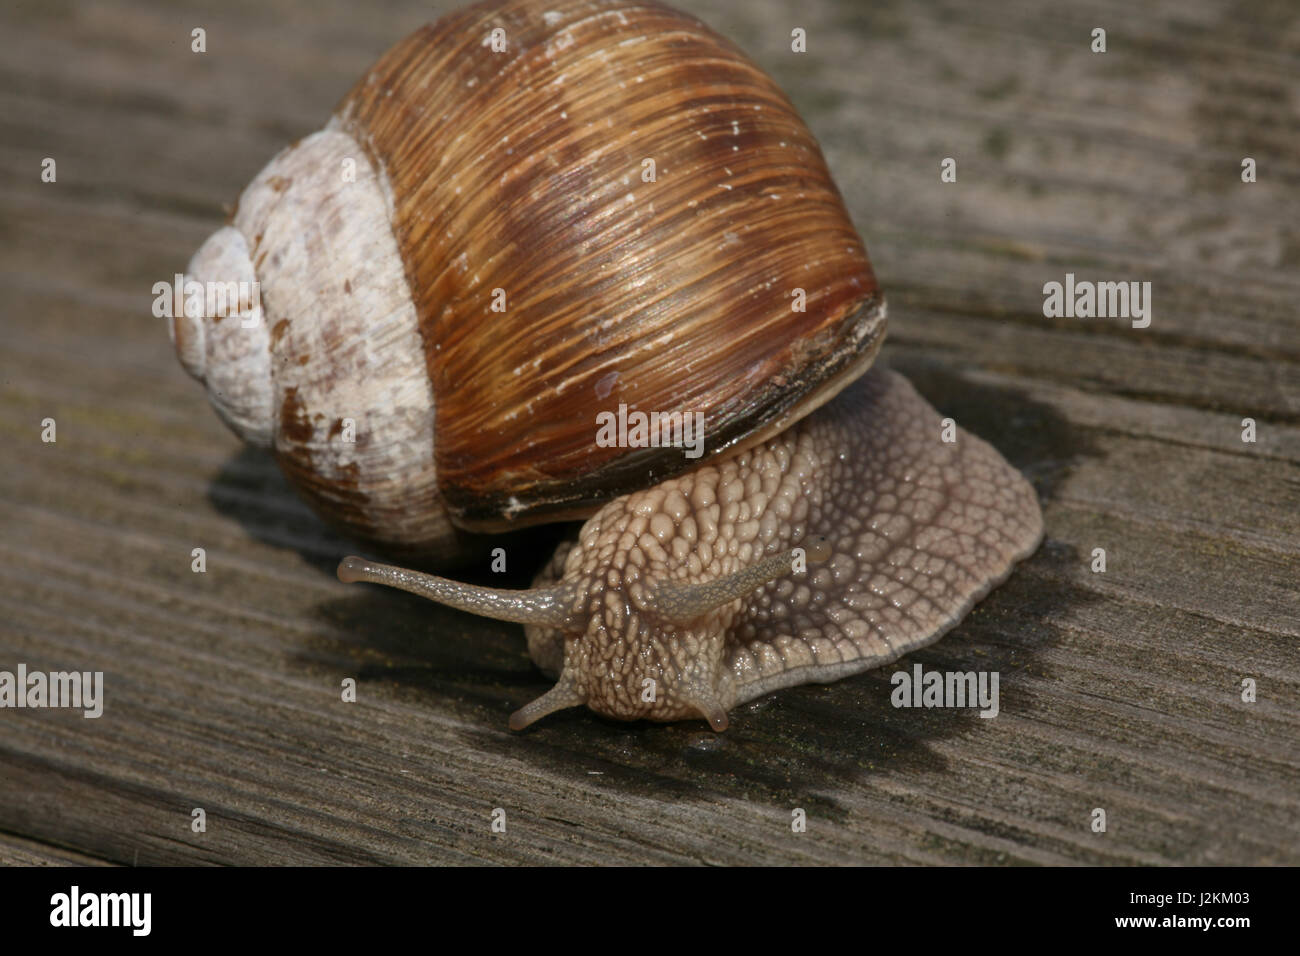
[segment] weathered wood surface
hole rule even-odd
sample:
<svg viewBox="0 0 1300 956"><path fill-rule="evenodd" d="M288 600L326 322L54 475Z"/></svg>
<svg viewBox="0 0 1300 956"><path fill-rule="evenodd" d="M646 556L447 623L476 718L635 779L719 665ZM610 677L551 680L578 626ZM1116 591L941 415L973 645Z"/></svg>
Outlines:
<svg viewBox="0 0 1300 956"><path fill-rule="evenodd" d="M314 129L375 55L430 15L431 4L94 2L6 4L0 14L1 336L0 667L104 670L108 703L97 721L64 711L0 710L0 862L233 863L848 863L1300 863L1300 316L1300 9L1288 0L958 4L813 0L677 1L744 46L788 90L820 139L892 302L886 359L944 411L992 442L1033 479L1045 502L1044 546L947 638L901 665L1000 671L1002 714L891 708L889 668L830 686L797 688L739 710L721 737L699 724L622 726L574 709L517 736L505 731L506 714L548 686L527 659L520 629L440 610L408 596L339 585L331 568L352 546L322 530L263 456L242 450L176 363L148 291L181 267L246 182L281 145ZM1041 285L1065 276L1152 281L1155 319L1146 331L1117 320L1043 318ZM1092 27L1107 28L1109 53L1088 52ZM939 162L958 159L958 183L939 184ZM359 678L359 703L339 701L345 676ZM808 54L788 51L793 27L808 30ZM190 573L191 548L207 548L208 573ZM190 53L192 27L207 28L208 53ZM507 809L508 833L490 833L491 808ZM1239 181L1244 156L1258 160L1259 183ZM44 417L58 420L57 445L38 439ZM808 810L808 832L791 833L791 808ZM57 184L39 182L45 156L57 158ZM1258 680L1258 703L1240 701L1242 678ZM1258 421L1258 443L1240 441L1243 417ZM207 833L190 832L193 807L208 811ZM1089 830L1094 807L1107 809L1108 833ZM1106 574L1088 568L1095 547L1109 554Z"/></svg>

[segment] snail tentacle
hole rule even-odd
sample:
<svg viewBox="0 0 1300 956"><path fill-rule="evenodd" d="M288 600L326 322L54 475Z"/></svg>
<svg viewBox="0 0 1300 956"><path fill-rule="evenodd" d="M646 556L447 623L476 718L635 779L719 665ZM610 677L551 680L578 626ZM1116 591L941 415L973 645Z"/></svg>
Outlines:
<svg viewBox="0 0 1300 956"><path fill-rule="evenodd" d="M687 584L668 581L655 582L635 596L641 608L674 623L685 623L696 619L734 600L745 596L768 582L791 572L796 559L801 553L808 561L819 563L829 559L831 550L828 538L819 535L811 538L802 546L769 557L735 572L706 582Z"/></svg>
<svg viewBox="0 0 1300 956"><path fill-rule="evenodd" d="M337 570L338 579L345 583L362 582L376 583L408 591L447 606L497 620L570 629L575 625L570 609L574 596L573 589L565 584L526 590L493 589L459 582L438 576L371 561L355 556L348 556L341 561Z"/></svg>
<svg viewBox="0 0 1300 956"><path fill-rule="evenodd" d="M586 700L577 690L571 680L563 675L558 683L546 693L513 713L509 718L508 727L513 731L520 731L540 719L554 712L583 704Z"/></svg>
<svg viewBox="0 0 1300 956"><path fill-rule="evenodd" d="M726 730L730 724L726 709L720 701L714 700L691 702L703 717L707 720L714 731L720 733Z"/></svg>

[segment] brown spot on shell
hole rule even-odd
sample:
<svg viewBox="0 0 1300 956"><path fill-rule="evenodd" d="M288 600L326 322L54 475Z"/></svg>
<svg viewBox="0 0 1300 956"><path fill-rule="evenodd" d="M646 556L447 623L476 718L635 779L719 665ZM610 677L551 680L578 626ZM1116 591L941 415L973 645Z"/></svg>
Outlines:
<svg viewBox="0 0 1300 956"><path fill-rule="evenodd" d="M307 412L300 399L297 387L289 387L285 392L281 408L280 433L294 444L304 444L310 441L315 431Z"/></svg>
<svg viewBox="0 0 1300 956"><path fill-rule="evenodd" d="M288 329L290 323L288 319L280 319L274 326L271 331L270 340L270 348L273 353L275 351L280 340Z"/></svg>

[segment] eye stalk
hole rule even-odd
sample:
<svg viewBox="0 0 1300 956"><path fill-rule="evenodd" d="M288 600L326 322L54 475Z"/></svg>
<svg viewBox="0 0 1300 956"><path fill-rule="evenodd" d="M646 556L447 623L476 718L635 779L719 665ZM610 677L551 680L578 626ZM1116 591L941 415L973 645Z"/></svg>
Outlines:
<svg viewBox="0 0 1300 956"><path fill-rule="evenodd" d="M576 595L572 584L563 583L544 588L517 590L487 588L348 555L340 562L336 573L342 583L375 583L404 590L447 606L497 620L553 627L569 631L581 630L580 622L571 609ZM636 602L643 609L675 623L686 623L753 591L764 584L793 571L801 558L817 563L826 561L832 552L826 536L809 537L806 548L797 547L765 559L722 578L699 584L679 584L667 581L652 582Z"/></svg>
<svg viewBox="0 0 1300 956"><path fill-rule="evenodd" d="M574 594L573 588L565 583L546 588L522 590L495 589L467 584L438 576L371 561L355 556L348 556L341 561L337 570L338 579L345 583L365 582L385 585L410 592L444 605L492 619L510 622L549 626L569 630L573 628L574 618L570 610Z"/></svg>
<svg viewBox="0 0 1300 956"><path fill-rule="evenodd" d="M724 577L697 584L682 584L666 581L652 583L643 593L637 603L642 609L674 623L684 624L756 590L763 585L796 570L802 559L818 563L828 560L832 551L827 536L818 535L807 539L805 547L797 547L769 557Z"/></svg>

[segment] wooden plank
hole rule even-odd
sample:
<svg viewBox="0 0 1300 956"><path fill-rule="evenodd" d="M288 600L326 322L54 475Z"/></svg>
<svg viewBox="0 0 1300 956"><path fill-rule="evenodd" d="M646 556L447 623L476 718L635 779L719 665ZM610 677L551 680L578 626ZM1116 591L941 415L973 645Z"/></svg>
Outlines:
<svg viewBox="0 0 1300 956"><path fill-rule="evenodd" d="M107 689L103 718L64 711L0 710L0 863L237 864L274 863L1286 863L1300 863L1300 601L1300 229L1293 214L1300 181L1300 16L1291 4L1094 0L1072 5L807 2L678 2L742 44L789 92L819 137L892 303L885 357L940 408L995 444L1034 481L1045 503L1045 545L947 638L899 665L1000 672L1001 714L893 709L888 669L829 686L797 688L740 708L721 737L697 725L618 725L577 710L555 715L522 736L505 731L507 713L545 689L516 628L337 583L331 568L353 546L321 527L264 456L240 448L175 362L164 330L149 316L150 286L178 271L250 177L285 143L314 129L374 56L429 15L429 4L399 4L361 17L344 1L209 4L110 1L89 6L31 5L0 11L0 224L4 335L0 340L0 667L103 670ZM1042 286L1067 274L1153 282L1154 319L1144 331L1117 320L1044 318ZM555 537L546 532L511 553L512 583L524 583ZM58 184L38 181L42 157L58 158ZM208 29L209 53L189 53L192 27ZM1107 28L1109 52L1088 53L1089 31ZM939 161L957 158L958 183L939 184ZM1241 157L1258 160L1259 183L1240 183ZM58 419L58 444L38 441L43 417ZM792 27L808 30L809 53L789 52ZM207 548L208 573L190 572L191 548ZM339 700L344 677L358 678L358 703ZM1257 420L1259 442L1240 441L1242 418ZM791 833L793 808L808 811L808 833ZM1093 808L1107 809L1108 832L1090 831ZM1258 703L1240 701L1245 677L1258 681ZM494 807L506 808L507 833L490 832ZM1104 575L1088 567L1096 547L1108 552ZM193 832L193 809L207 811L207 832Z"/></svg>
<svg viewBox="0 0 1300 956"><path fill-rule="evenodd" d="M18 836L0 833L0 867L19 866L105 866L104 861L71 851L38 843Z"/></svg>

